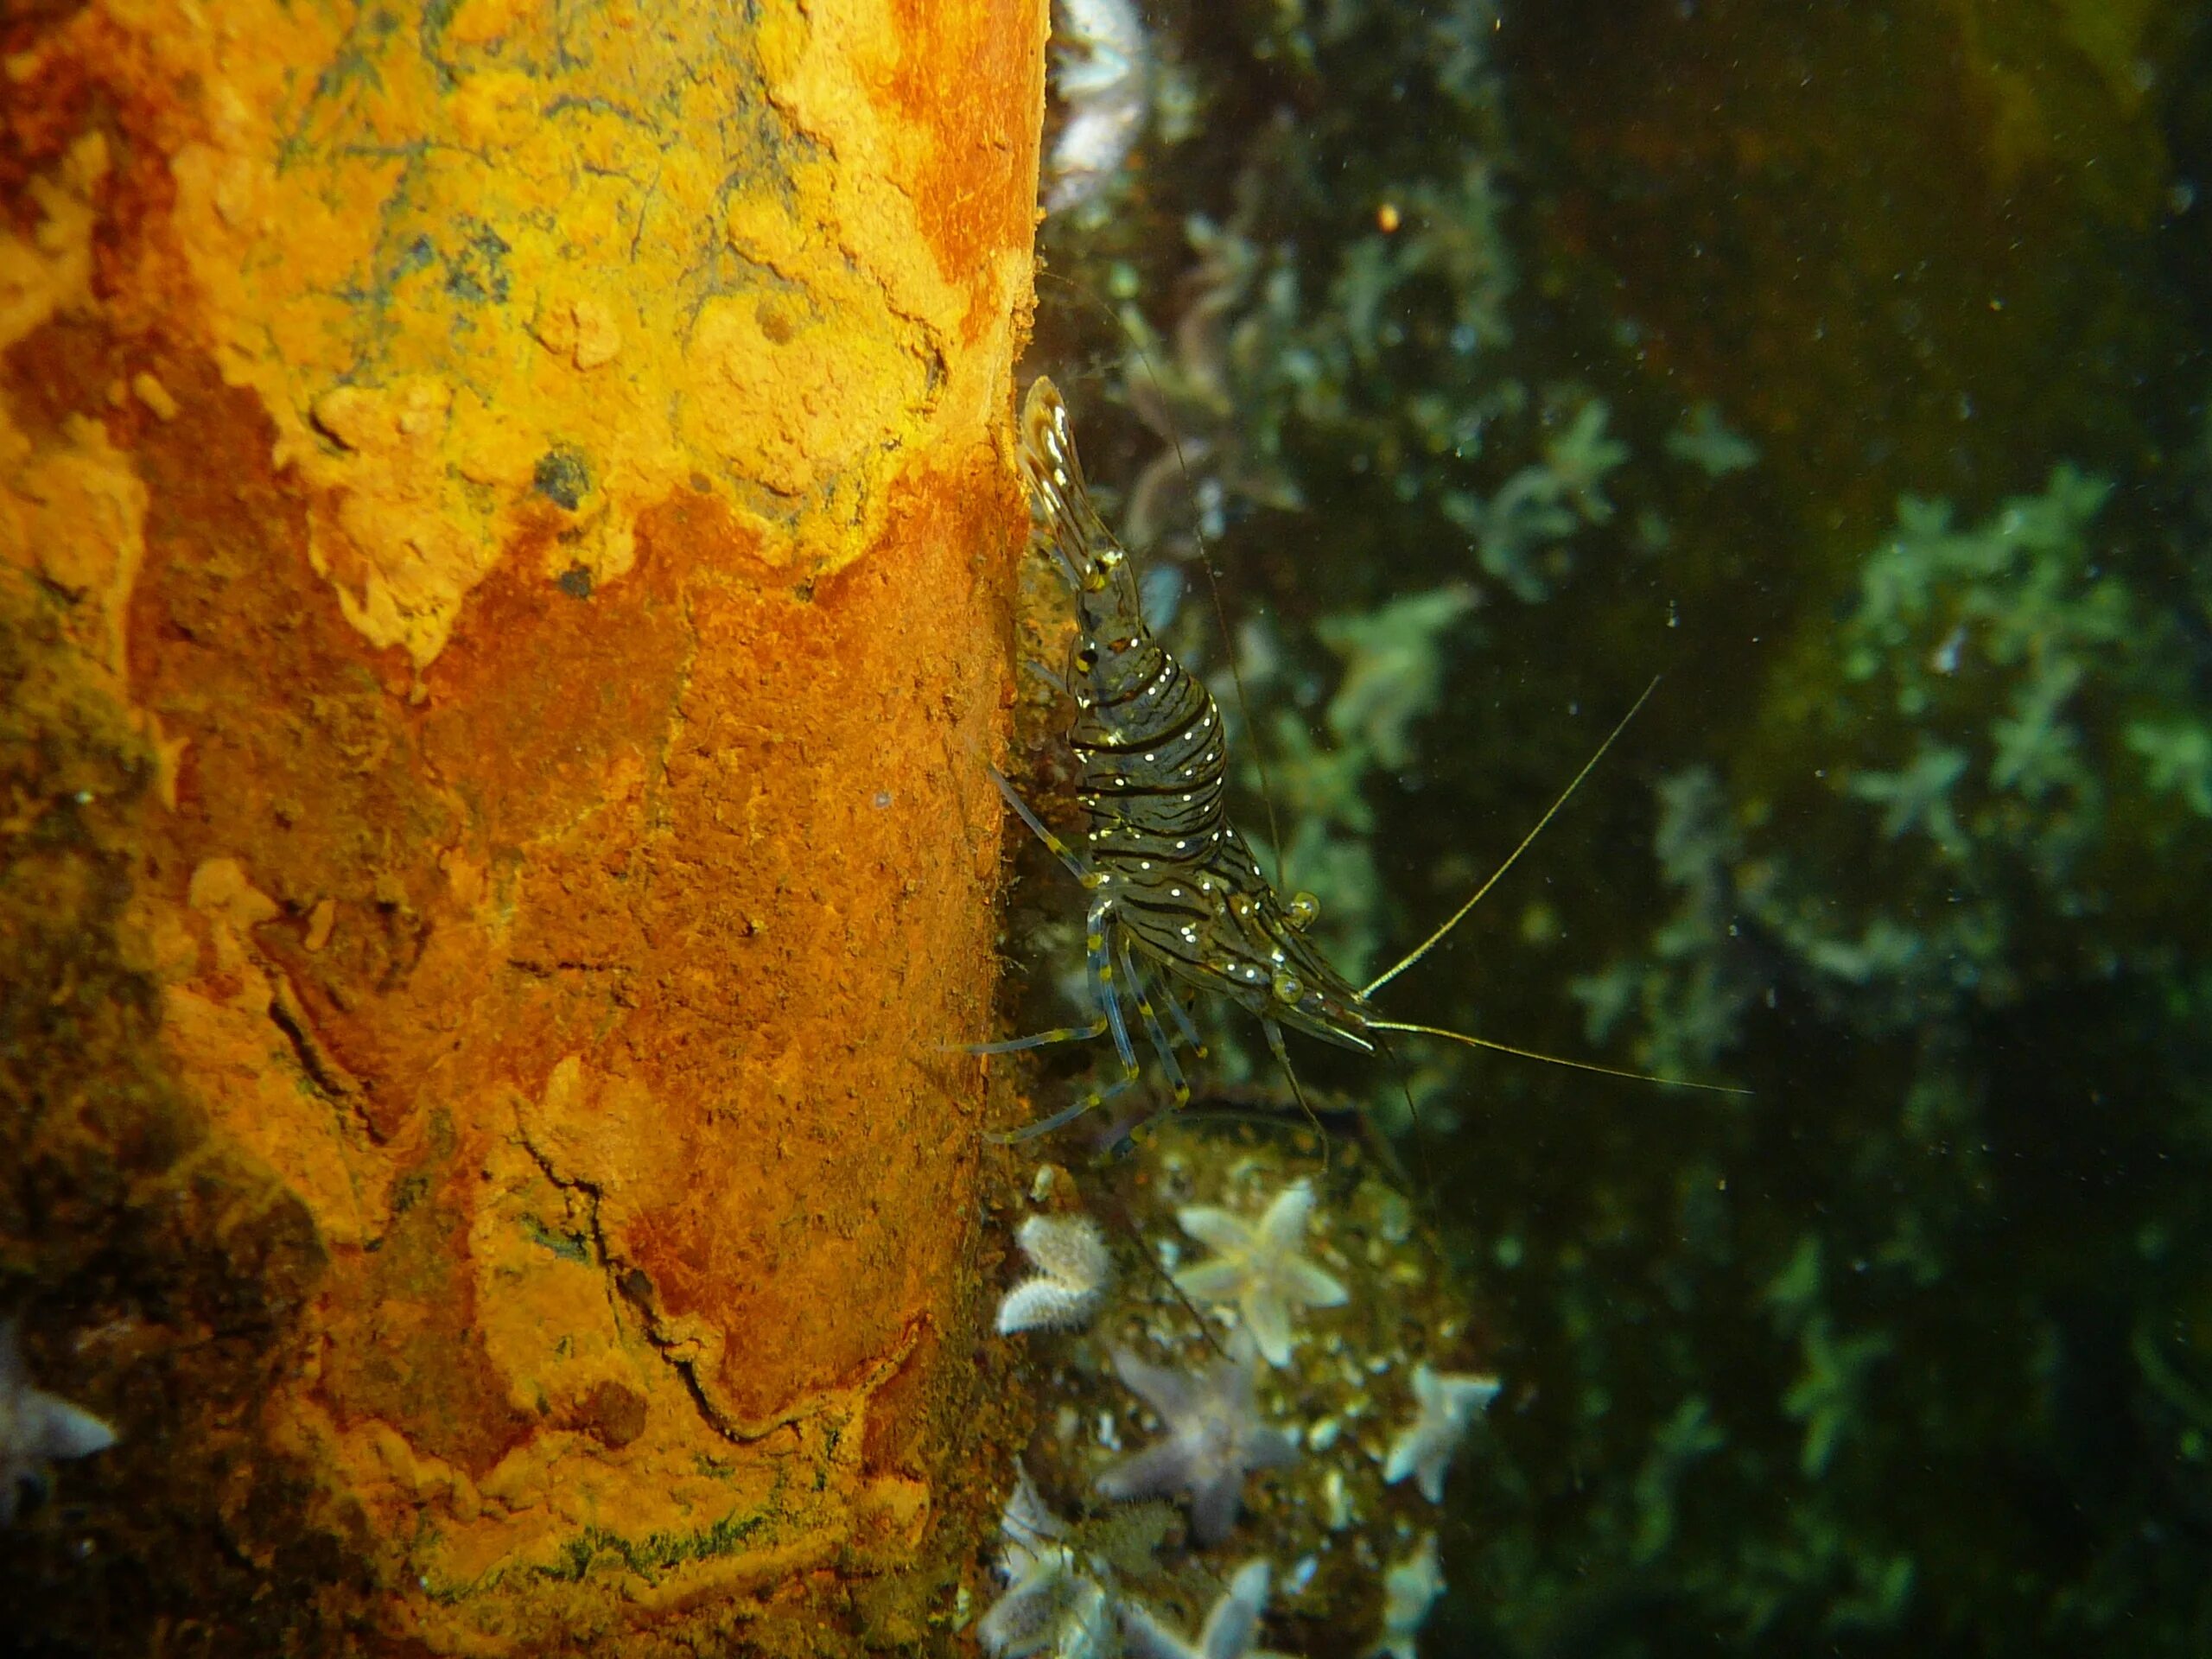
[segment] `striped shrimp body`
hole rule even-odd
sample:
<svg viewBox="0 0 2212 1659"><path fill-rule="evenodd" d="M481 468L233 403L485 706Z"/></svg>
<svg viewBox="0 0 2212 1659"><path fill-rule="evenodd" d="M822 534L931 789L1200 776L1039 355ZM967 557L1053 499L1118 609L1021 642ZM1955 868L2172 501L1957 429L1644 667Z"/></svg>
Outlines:
<svg viewBox="0 0 2212 1659"><path fill-rule="evenodd" d="M1081 766L1077 793L1090 822L1081 847L1071 847L1048 830L1002 776L993 773L1012 808L1088 890L1087 972L1099 1014L1091 1024L975 1046L969 1052L1001 1053L1111 1034L1122 1070L1122 1081L1003 1138L1015 1141L1051 1131L1137 1083L1141 1074L1128 1011L1160 1061L1179 1107L1191 1095L1176 1047L1201 1047L1174 988L1154 1006L1148 974L1236 1001L1260 1020L1273 1053L1294 1081L1282 1034L1285 1026L1362 1052L1375 1052L1381 1032L1414 1032L1612 1076L1641 1076L1384 1018L1370 995L1427 953L1500 878L1611 746L1612 735L1492 878L1421 945L1365 988L1352 986L1319 954L1306 934L1319 908L1308 893L1281 898L1226 813L1227 750L1221 714L1205 687L1153 637L1142 617L1134 563L1091 503L1060 394L1041 376L1029 390L1022 413L1018 460L1032 505L1033 543L1051 558L1074 594L1078 629L1071 683L1077 714L1067 739Z"/></svg>

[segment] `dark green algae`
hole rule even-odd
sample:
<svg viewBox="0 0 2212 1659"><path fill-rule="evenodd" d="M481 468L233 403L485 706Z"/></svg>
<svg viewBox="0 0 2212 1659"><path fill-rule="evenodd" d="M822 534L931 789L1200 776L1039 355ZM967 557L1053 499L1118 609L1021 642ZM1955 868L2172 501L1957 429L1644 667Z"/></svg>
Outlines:
<svg viewBox="0 0 2212 1659"><path fill-rule="evenodd" d="M1455 1476L1442 1548L1452 1589L1422 1650L1497 1655L2200 1653L2212 1647L2212 1234L2202 1200L2212 1172L2212 946L2202 917L2212 817L2191 789L2190 745L2212 730L2212 454L2204 427L2212 215L2196 199L2212 156L2212 27L2193 6L1983 3L1838 7L1719 3L1510 6L1471 75L1438 46L1450 8L1247 6L1160 20L1200 113L1193 142L1160 143L1103 216L1046 227L1051 267L1037 360L1076 385L1094 474L1125 484L1159 447L1116 397L1122 342L1099 306L1129 296L1166 340L1193 295L1188 215L1232 225L1296 282L1296 319L1258 343L1327 355L1333 277L1385 232L1378 215L1481 155L1503 194L1510 334L1464 360L1442 345L1457 296L1421 276L1384 296L1398 335L1314 391L1264 370L1233 378L1243 430L1266 434L1301 507L1234 500L1213 547L1232 627L1266 618L1293 665L1268 690L1317 728L1336 671L1317 626L1450 581L1478 585L1410 767L1366 772L1389 938L1413 940L1510 849L1654 673L1663 683L1613 755L1454 944L1390 989L1393 1009L1536 1048L1749 1086L1747 1100L1612 1084L1486 1056L1456 1066L1445 1135L1400 1142L1504 1344L1496 1363L1529 1393ZM1613 518L1579 531L1534 604L1484 579L1440 502L1447 486L1493 490L1540 445L1560 385L1605 399L1634 457L1609 481ZM1707 400L1761 452L1755 468L1722 479L1667 461L1662 436ZM1409 408L1523 389L1468 456L1423 452ZM1896 809L1897 785L1928 752L1962 755L1941 821ZM1298 1058L1315 1086L1378 1100L1394 1080L1309 1046ZM2024 710L2046 692L2050 773L2005 770ZM1903 559L1929 579L1927 603L1900 614L1866 584Z"/></svg>

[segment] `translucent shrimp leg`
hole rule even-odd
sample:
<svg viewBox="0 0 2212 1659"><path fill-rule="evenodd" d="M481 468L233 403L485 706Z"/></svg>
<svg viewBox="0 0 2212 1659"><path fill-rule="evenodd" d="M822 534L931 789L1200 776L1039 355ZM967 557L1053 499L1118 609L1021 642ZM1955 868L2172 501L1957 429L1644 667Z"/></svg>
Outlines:
<svg viewBox="0 0 2212 1659"><path fill-rule="evenodd" d="M1125 1077L1112 1084L1087 1091L1071 1104L1053 1114L1010 1131L985 1133L983 1138L995 1144L1007 1145L1015 1144L1044 1135L1067 1125L1093 1109L1118 1096L1134 1086L1135 1079Z"/></svg>
<svg viewBox="0 0 2212 1659"><path fill-rule="evenodd" d="M1095 889L1099 884L1097 875L1080 855L1047 828L1001 772L991 766L988 772L1008 804L1031 830L1087 889Z"/></svg>
<svg viewBox="0 0 2212 1659"><path fill-rule="evenodd" d="M1301 1112L1317 1135L1321 1135L1325 1156L1327 1142L1319 1119L1304 1094L1302 1087L1293 1067L1280 1024L1273 1019L1264 1019L1261 1021L1273 1054L1291 1085L1294 1096Z"/></svg>
<svg viewBox="0 0 2212 1659"><path fill-rule="evenodd" d="M1171 983L1163 988L1163 1000L1181 1038L1192 1050L1195 1058L1204 1060L1209 1052L1178 988Z"/></svg>
<svg viewBox="0 0 2212 1659"><path fill-rule="evenodd" d="M1096 1039L1119 1024L1119 1011L1107 994L1098 999L1105 1011L1088 1025L1060 1027L1022 1037L979 1044L953 1046L953 1052L979 1055L1011 1053L1061 1043ZM1012 810L1086 887L1096 887L1097 880L1084 860L1043 823L1004 775L993 766L988 772ZM1134 1058L1123 1034L1121 1046L1134 1068Z"/></svg>
<svg viewBox="0 0 2212 1659"><path fill-rule="evenodd" d="M1154 1008L1124 929L1116 941L1116 953L1122 969L1137 1007L1142 1025L1171 1085L1175 1107L1179 1108L1188 1103L1192 1090L1173 1052L1173 1044Z"/></svg>
<svg viewBox="0 0 2212 1659"><path fill-rule="evenodd" d="M1108 940L1115 929L1112 899L1103 897L1093 901L1088 918L1086 936L1087 965L1092 992L1106 1019L1126 1077L1133 1083L1141 1072L1121 1004Z"/></svg>
<svg viewBox="0 0 2212 1659"><path fill-rule="evenodd" d="M1087 1025L1056 1028L1022 1037L990 1042L956 1046L950 1052L976 1055L995 1055L1027 1051L1057 1044L1093 1039L1104 1034L1108 1028L1108 1020L1103 1015Z"/></svg>

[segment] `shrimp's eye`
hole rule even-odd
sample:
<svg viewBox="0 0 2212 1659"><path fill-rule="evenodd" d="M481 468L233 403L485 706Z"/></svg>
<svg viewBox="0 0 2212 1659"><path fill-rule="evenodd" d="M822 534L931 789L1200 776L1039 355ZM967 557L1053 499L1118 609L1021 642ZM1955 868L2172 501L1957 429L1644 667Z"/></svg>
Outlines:
<svg viewBox="0 0 2212 1659"><path fill-rule="evenodd" d="M1285 969L1279 969L1274 976L1273 991L1278 1001L1289 1005L1294 1005L1302 1000L1305 991L1302 982L1296 976Z"/></svg>
<svg viewBox="0 0 2212 1659"><path fill-rule="evenodd" d="M1285 914L1287 924L1293 930L1302 932L1308 929L1319 917L1320 906L1318 898L1309 892L1300 891L1292 897L1287 906Z"/></svg>

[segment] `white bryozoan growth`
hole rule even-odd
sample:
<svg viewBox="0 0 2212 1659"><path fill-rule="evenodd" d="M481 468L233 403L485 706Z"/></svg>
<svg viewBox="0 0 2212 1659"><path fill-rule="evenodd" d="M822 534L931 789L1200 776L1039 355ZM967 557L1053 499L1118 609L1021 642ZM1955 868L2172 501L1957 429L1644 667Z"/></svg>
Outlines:
<svg viewBox="0 0 2212 1659"><path fill-rule="evenodd" d="M1084 1328L1096 1314L1112 1276L1110 1257L1096 1224L1085 1217L1033 1215L1024 1220L1015 1236L1018 1246L1039 1271L1008 1291L1000 1306L995 1325L1001 1335L1032 1331L1066 1331Z"/></svg>

